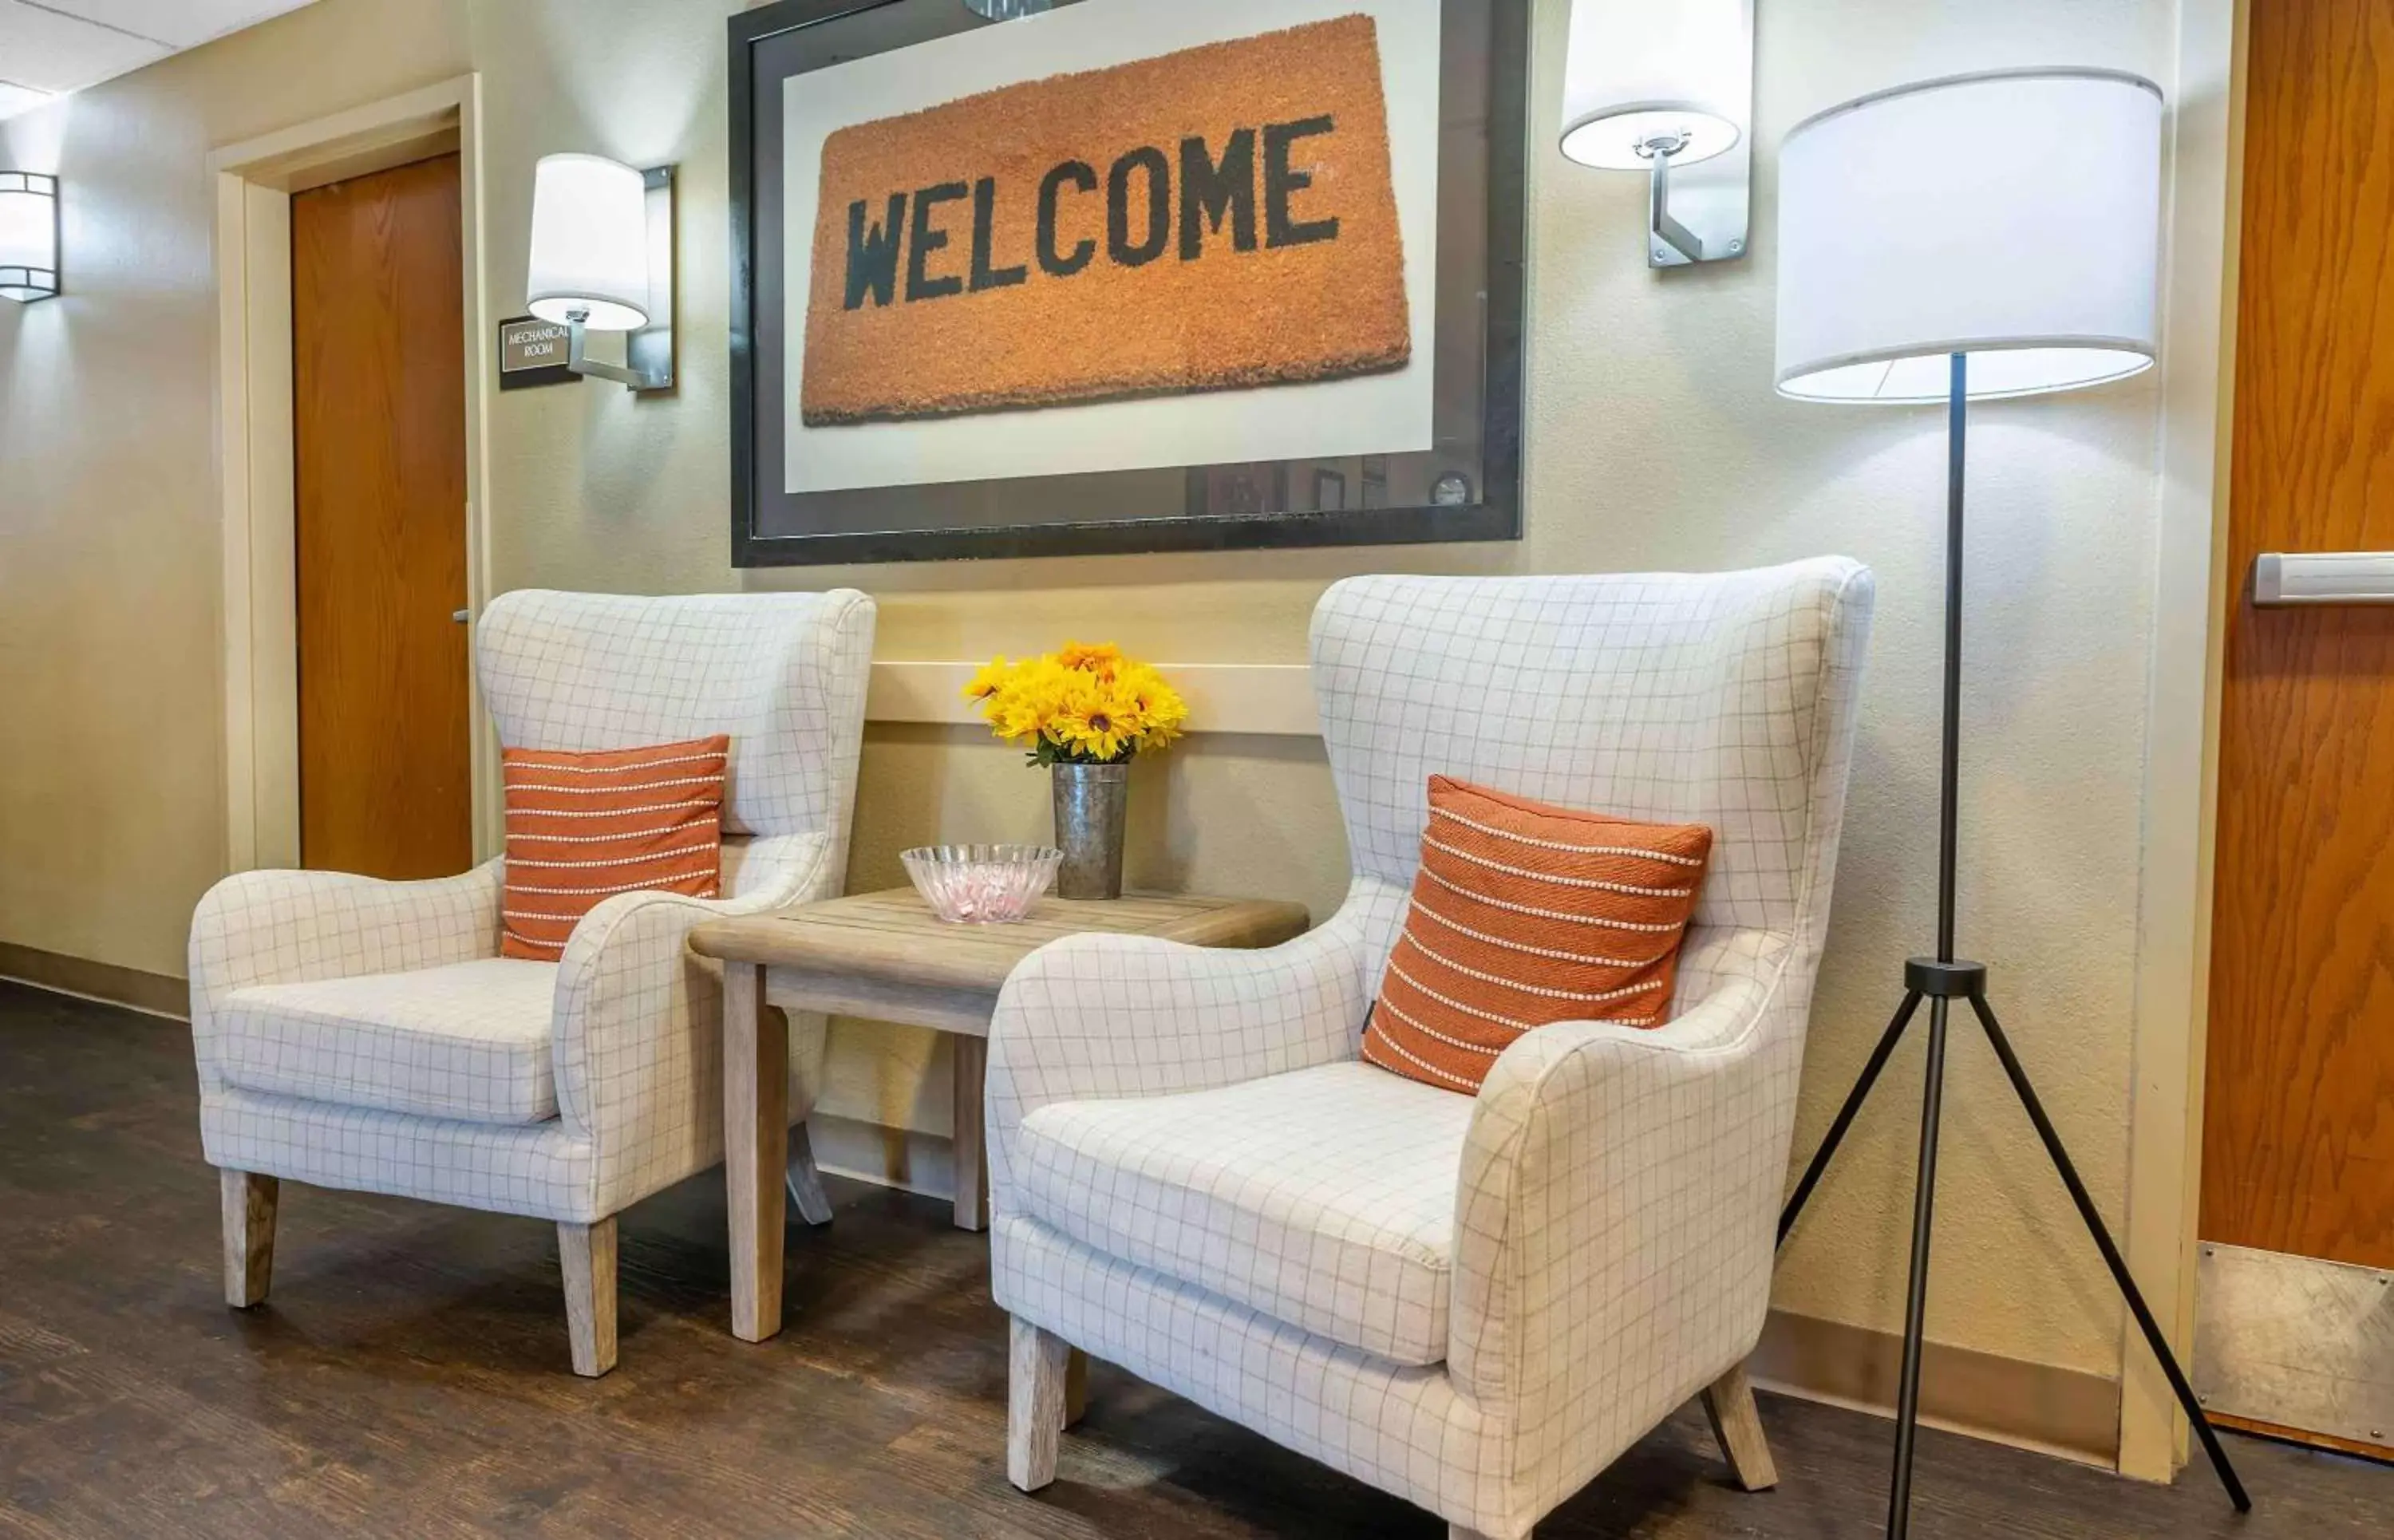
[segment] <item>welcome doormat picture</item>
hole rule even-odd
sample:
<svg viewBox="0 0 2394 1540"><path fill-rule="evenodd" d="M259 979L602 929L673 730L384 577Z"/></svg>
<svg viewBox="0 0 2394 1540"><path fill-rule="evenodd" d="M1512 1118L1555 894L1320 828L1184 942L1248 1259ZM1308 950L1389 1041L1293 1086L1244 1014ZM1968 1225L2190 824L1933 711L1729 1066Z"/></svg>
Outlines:
<svg viewBox="0 0 2394 1540"><path fill-rule="evenodd" d="M1517 536L1528 0L1063 0L1046 12L992 23L953 0L778 0L731 16L733 561L747 565Z"/></svg>
<svg viewBox="0 0 2394 1540"><path fill-rule="evenodd" d="M1053 75L832 133L822 146L801 398L805 424L835 424L1333 379L1405 365L1413 350L1376 28L1370 15L1355 14L1090 72Z"/></svg>

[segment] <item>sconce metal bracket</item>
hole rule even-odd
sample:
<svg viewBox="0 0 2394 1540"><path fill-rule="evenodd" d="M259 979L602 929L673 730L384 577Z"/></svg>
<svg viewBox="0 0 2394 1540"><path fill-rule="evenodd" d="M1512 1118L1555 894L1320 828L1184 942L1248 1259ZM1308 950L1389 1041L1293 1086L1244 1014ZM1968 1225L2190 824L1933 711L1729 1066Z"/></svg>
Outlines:
<svg viewBox="0 0 2394 1540"><path fill-rule="evenodd" d="M1650 268L1660 270L1739 258L1747 254L1750 197L1751 148L1743 135L1738 145L1698 165L1673 168L1673 155L1685 145L1685 138L1639 147L1650 160L1648 257ZM1675 184L1681 191L1677 204L1673 204Z"/></svg>

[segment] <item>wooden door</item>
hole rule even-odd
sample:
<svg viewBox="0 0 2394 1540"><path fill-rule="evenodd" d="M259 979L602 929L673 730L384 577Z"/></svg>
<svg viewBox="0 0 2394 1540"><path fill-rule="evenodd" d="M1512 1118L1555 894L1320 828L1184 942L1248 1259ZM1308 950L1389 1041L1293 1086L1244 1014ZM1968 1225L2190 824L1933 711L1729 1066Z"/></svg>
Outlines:
<svg viewBox="0 0 2394 1540"><path fill-rule="evenodd" d="M459 161L452 153L295 194L291 205L301 836L303 864L401 879L456 873L471 864L467 627L454 618L467 605L464 333Z"/></svg>
<svg viewBox="0 0 2394 1540"><path fill-rule="evenodd" d="M2394 1445L2394 607L2255 609L2248 583L2229 613L2220 747L2216 896L2200 1215L2201 1352L2234 1355L2240 1333L2274 1332L2286 1358L2313 1360L2374 1397L2375 1415L2333 1428L2345 1415L2244 1415L2348 1443ZM2272 0L2252 7L2229 548L2232 574L2244 581L2259 552L2394 551L2394 0ZM2274 1308L2295 1312L2272 1324L2255 1319ZM2286 1257L2352 1265L2312 1269Z"/></svg>

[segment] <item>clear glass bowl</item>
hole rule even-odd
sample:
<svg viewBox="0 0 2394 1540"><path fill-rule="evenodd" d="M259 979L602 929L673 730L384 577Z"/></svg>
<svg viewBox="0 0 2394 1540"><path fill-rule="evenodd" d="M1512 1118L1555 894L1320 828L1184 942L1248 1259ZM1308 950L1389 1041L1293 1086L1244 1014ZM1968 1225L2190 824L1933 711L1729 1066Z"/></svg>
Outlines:
<svg viewBox="0 0 2394 1540"><path fill-rule="evenodd" d="M940 919L954 924L1009 923L1022 921L1033 902L1052 885L1063 855L1057 848L1027 845L947 845L913 849L901 852L901 859L916 889Z"/></svg>

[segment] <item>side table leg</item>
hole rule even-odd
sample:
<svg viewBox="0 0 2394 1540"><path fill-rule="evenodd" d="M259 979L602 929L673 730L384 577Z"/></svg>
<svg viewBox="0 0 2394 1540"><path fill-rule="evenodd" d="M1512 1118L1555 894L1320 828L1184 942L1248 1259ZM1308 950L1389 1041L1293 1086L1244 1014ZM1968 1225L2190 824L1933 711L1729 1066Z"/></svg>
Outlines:
<svg viewBox="0 0 2394 1540"><path fill-rule="evenodd" d="M980 1037L954 1033L954 1225L974 1232L988 1228L986 1148L983 1116L988 1041Z"/></svg>
<svg viewBox="0 0 2394 1540"><path fill-rule="evenodd" d="M724 1117L733 1336L749 1342L764 1341L782 1330L785 1214L783 1194L788 1142L788 1039L781 1013L766 1002L764 967L746 964L724 966Z"/></svg>

